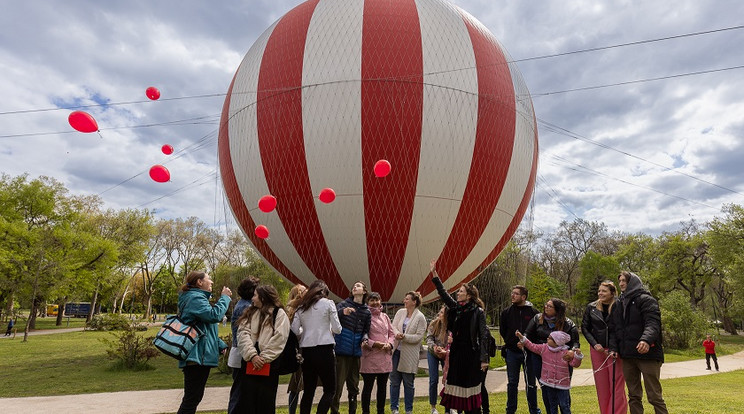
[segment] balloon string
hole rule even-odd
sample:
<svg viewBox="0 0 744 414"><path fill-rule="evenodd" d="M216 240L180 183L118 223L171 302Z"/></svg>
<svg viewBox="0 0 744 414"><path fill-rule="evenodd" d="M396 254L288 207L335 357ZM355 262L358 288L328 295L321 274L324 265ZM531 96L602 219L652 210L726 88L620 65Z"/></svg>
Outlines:
<svg viewBox="0 0 744 414"><path fill-rule="evenodd" d="M100 138L103 139L103 137L100 131L101 130L98 130L96 131Z"/></svg>

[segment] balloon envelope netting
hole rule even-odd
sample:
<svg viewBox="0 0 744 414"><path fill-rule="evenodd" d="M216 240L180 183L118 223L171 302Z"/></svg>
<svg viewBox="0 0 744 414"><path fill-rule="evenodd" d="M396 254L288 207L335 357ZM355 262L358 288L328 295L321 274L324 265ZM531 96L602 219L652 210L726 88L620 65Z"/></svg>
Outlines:
<svg viewBox="0 0 744 414"><path fill-rule="evenodd" d="M292 282L308 284L320 277L337 297L346 297L353 282L360 280L387 300L399 301L408 290L419 290L428 301L436 298L429 276L429 261L434 258L446 287L454 288L478 275L501 252L521 221L532 193L537 166L537 130L531 99L520 73L492 34L467 12L441 0L404 0L393 2L378 0L309 0L290 11L267 30L250 49L236 73L225 100L219 134L220 171L232 213L258 252L272 267ZM278 201L277 209L267 215L254 206L264 194L272 194ZM324 188L333 188L338 198L331 204L322 204L316 196ZM387 160L394 168L382 179L373 171L378 160ZM263 224L272 231L269 239L256 238L254 228Z"/></svg>

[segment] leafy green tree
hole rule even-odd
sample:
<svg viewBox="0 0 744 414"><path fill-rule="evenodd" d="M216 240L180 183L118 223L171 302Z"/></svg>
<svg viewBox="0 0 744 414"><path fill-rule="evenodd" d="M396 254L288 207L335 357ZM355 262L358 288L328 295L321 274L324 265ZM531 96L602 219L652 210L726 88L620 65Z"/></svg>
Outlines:
<svg viewBox="0 0 744 414"><path fill-rule="evenodd" d="M708 225L709 230L705 233L705 239L710 247L710 253L720 273L719 278L711 283L711 288L718 306L714 306L714 316L720 318L726 331L733 334L737 333L734 318L744 316L744 274L744 209L741 205L731 204L723 207L724 216L714 218ZM721 315L716 315L719 311Z"/></svg>
<svg viewBox="0 0 744 414"><path fill-rule="evenodd" d="M542 269L536 268L527 279L526 287L528 288L529 294L529 299L538 310L540 310L548 300L554 297L560 298L564 296L566 289L565 285L559 281L551 277Z"/></svg>
<svg viewBox="0 0 744 414"><path fill-rule="evenodd" d="M621 269L616 259L612 256L604 256L590 250L582 259L579 264L581 275L577 284L576 293L574 296L574 302L578 310L583 311L586 304L597 299L597 291L601 282L608 279L615 281Z"/></svg>
<svg viewBox="0 0 744 414"><path fill-rule="evenodd" d="M665 346L676 349L686 349L692 346L697 346L697 341L703 336L709 327L705 314L695 307L691 305L688 295L681 291L677 290L668 294L660 300L661 316L663 331L663 338Z"/></svg>

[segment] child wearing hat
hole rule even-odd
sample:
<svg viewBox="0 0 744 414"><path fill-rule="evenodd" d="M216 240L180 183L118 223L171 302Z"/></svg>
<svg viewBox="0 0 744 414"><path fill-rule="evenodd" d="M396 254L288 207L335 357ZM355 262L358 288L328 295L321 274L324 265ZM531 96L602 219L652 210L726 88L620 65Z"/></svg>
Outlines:
<svg viewBox="0 0 744 414"><path fill-rule="evenodd" d="M570 350L566 344L570 341L570 335L562 331L555 331L550 334L546 344L534 344L525 337L517 330L515 334L528 350L542 356L542 368L540 380L542 391L547 397L545 402L550 405L545 407L547 414L558 414L559 407L562 414L570 414L570 386L571 378L568 366L579 367L584 356L578 349L574 353L574 358L568 363L563 360L563 356Z"/></svg>

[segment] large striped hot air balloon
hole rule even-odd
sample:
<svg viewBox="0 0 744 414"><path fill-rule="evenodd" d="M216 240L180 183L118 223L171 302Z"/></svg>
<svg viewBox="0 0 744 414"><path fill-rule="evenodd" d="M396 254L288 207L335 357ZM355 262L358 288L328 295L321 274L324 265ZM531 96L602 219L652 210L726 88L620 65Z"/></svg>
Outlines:
<svg viewBox="0 0 744 414"><path fill-rule="evenodd" d="M498 256L521 222L533 190L538 158L537 130L531 99L522 77L494 36L478 21L460 8L440 0L307 0L284 15L258 38L238 68L225 99L219 133L220 173L234 217L263 259L291 282L308 284L317 278L323 279L337 296L346 297L353 282L362 280L387 301L399 301L408 290L420 290L427 301L437 297L429 278L429 260L438 258L438 272L449 289L473 278ZM258 201L267 194L276 198L276 208L267 213L258 208ZM382 159L390 163L389 175L377 177L374 165ZM262 224L271 232L267 239L257 237L254 230ZM333 189L336 198L318 199L322 189Z"/></svg>

